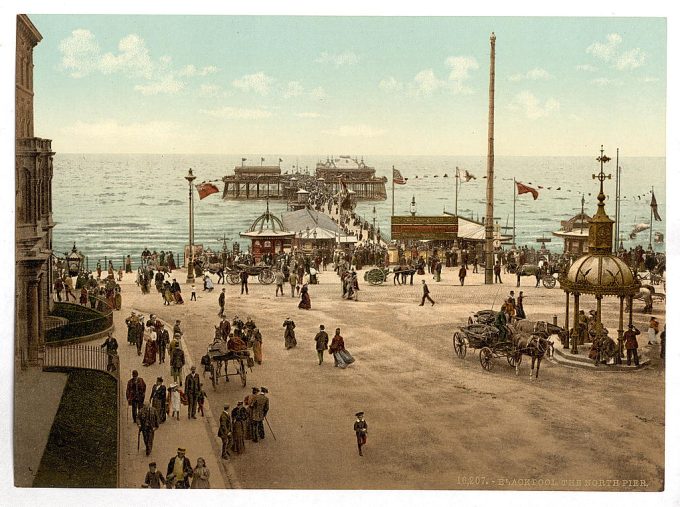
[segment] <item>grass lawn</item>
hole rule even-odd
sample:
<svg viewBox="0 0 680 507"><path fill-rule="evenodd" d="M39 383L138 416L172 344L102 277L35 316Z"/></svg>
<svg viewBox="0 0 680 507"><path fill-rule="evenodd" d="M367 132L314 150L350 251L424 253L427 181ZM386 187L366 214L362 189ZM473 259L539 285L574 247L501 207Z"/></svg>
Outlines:
<svg viewBox="0 0 680 507"><path fill-rule="evenodd" d="M117 411L116 381L106 373L88 370L76 370L70 372L58 410L54 420L38 472L33 483L33 487L96 487L115 488L117 484ZM35 417L41 417L38 410Z"/></svg>

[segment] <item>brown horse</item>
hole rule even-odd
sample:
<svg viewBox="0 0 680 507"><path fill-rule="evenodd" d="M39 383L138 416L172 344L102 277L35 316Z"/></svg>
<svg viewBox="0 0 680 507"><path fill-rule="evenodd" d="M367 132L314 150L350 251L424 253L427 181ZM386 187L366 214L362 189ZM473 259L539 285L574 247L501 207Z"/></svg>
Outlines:
<svg viewBox="0 0 680 507"><path fill-rule="evenodd" d="M564 346L568 341L568 332L563 328L554 324L544 321L532 321L524 319L516 321L513 325L515 332L522 332L530 334L534 334L538 333L543 334L546 339L553 335L557 335ZM548 357L552 357L552 353L554 346L553 342L549 341L550 345L548 352Z"/></svg>
<svg viewBox="0 0 680 507"><path fill-rule="evenodd" d="M522 355L530 356L532 360L531 364L530 379L533 380L534 376L534 368L536 368L536 373L535 377L537 380L542 358L551 350L551 343L547 338L546 334L542 332L538 332L531 334L519 331L515 331L512 336L512 340L515 347L515 361L516 375L519 375L519 368L521 361Z"/></svg>

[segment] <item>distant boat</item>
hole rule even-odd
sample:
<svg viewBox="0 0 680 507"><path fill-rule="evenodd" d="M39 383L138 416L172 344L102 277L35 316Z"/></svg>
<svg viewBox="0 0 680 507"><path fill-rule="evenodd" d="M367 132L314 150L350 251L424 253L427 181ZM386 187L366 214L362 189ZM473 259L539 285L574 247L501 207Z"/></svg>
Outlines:
<svg viewBox="0 0 680 507"><path fill-rule="evenodd" d="M437 178L438 176L439 175L434 175L434 178Z"/></svg>
<svg viewBox="0 0 680 507"><path fill-rule="evenodd" d="M424 178L428 178L429 176L428 175L424 175Z"/></svg>
<svg viewBox="0 0 680 507"><path fill-rule="evenodd" d="M416 174L415 179L418 179L418 175L417 176Z"/></svg>
<svg viewBox="0 0 680 507"><path fill-rule="evenodd" d="M446 172L443 176L444 178L448 178L448 174Z"/></svg>

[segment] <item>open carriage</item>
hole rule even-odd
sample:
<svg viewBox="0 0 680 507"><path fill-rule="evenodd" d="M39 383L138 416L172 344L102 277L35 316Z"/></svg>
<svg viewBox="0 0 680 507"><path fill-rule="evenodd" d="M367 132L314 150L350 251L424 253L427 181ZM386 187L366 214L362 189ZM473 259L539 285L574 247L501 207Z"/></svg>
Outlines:
<svg viewBox="0 0 680 507"><path fill-rule="evenodd" d="M509 338L501 339L499 331L497 328L491 325L480 323L475 323L462 327L453 334L453 346L455 354L462 359L466 357L468 348L480 350L479 357L481 366L489 372L493 367L493 358L504 357L512 367L516 367L521 360L521 356L518 352L515 345Z"/></svg>
<svg viewBox="0 0 680 507"><path fill-rule="evenodd" d="M261 284L270 284L274 282L274 274L272 270L269 266L253 266L245 264L239 264L227 272L226 277L228 283L233 285L240 284L240 276L241 272L247 272L249 276L257 276L258 280Z"/></svg>
<svg viewBox="0 0 680 507"><path fill-rule="evenodd" d="M252 360L249 350L239 351L231 351L227 350L226 343L220 340L216 340L208 348L204 365L205 369L210 375L211 381L214 389L216 389L220 378L224 378L226 382L229 382L229 376L237 376L240 378L242 387L246 387L246 381L247 374L246 367L250 368ZM232 363L233 372L230 373L229 363Z"/></svg>

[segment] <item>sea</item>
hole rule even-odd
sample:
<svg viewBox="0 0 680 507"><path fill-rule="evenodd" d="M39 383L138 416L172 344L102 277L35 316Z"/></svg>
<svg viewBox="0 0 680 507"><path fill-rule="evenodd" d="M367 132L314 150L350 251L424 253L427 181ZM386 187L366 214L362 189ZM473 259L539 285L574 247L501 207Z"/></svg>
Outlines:
<svg viewBox="0 0 680 507"><path fill-rule="evenodd" d="M245 249L250 242L240 237L266 209L265 200L225 201L221 197L223 175L232 174L243 158L274 166L281 157L282 172L314 172L317 163L332 155L298 155L245 154L229 155L95 154L57 154L54 158L53 194L53 250L58 257L70 251L74 244L87 258L91 270L98 260L112 259L117 268L127 254L137 261L143 249L183 252L188 242L189 218L188 182L184 179L191 167L196 178L195 183L215 180L220 192L200 200L194 192L194 243L220 251L225 236L230 247L236 241ZM495 157L494 214L504 233L511 235L514 220L517 245L540 247L539 238L553 237L546 247L555 252L563 251L563 243L551 233L560 229L561 224L581 211L583 196L585 213L592 216L596 210L600 182L593 177L601 168L594 157ZM387 201L360 201L355 211L372 223L374 205L377 223L384 238L389 238L392 203L392 167L397 168L408 181L394 188L394 215L409 215L411 201L415 198L417 215L441 215L445 212L454 213L456 208L455 171L457 166L476 177L459 185L457 207L460 216L481 220L486 212L486 156L364 156L358 155L369 166L375 167L377 176L387 176ZM649 230L639 233L634 241L628 236L636 224L649 224L651 193L653 189L662 221L653 221L652 231L665 234L666 162L664 157L620 158L621 215L620 236L625 248L640 244L647 247L650 237ZM605 166L605 174L612 174L604 183L606 211L614 219L616 163L614 157ZM514 195L513 179L538 190L535 201L530 193ZM279 216L287 210L285 201L270 201L270 210ZM654 243L655 251L665 251L665 243Z"/></svg>

